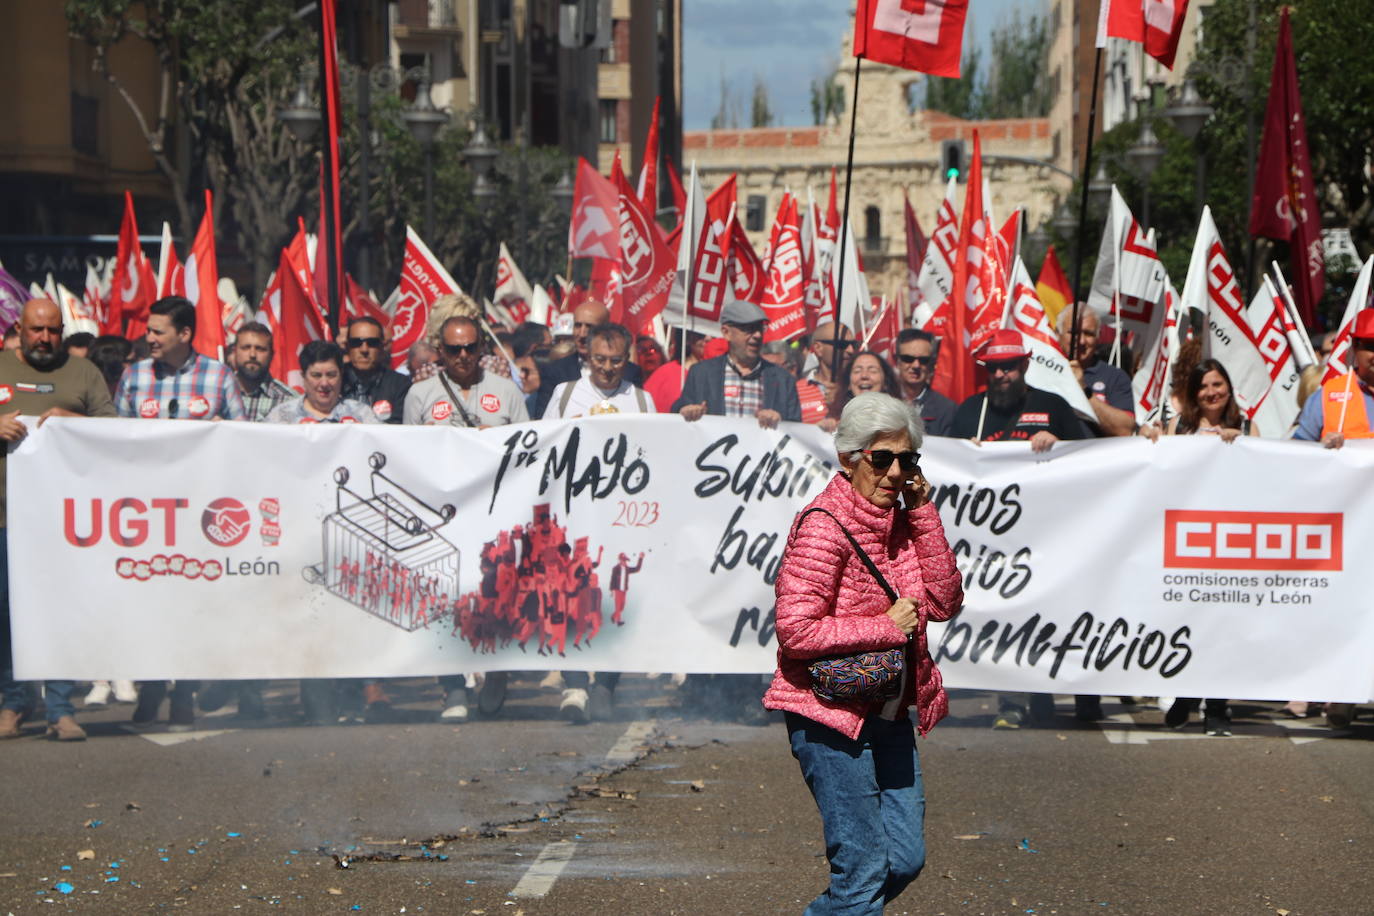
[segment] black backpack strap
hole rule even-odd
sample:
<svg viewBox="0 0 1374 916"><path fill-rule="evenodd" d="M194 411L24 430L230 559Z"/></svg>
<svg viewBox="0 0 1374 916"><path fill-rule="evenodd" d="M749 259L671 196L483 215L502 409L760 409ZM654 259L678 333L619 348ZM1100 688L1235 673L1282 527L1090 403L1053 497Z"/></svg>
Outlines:
<svg viewBox="0 0 1374 916"><path fill-rule="evenodd" d="M898 596L888 583L883 575L871 559L854 538L832 513L822 508L815 507L805 511L798 516L796 525L798 529L806 516L815 513L821 513L831 518L843 533L862 562L890 599L894 603L898 600Z"/></svg>

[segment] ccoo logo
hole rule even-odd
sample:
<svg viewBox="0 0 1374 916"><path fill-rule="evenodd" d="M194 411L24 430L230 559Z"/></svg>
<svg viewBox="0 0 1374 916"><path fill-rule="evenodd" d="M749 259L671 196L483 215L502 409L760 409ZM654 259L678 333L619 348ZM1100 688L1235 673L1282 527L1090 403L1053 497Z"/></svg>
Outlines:
<svg viewBox="0 0 1374 916"><path fill-rule="evenodd" d="M1311 513L1165 510L1164 566L1178 568L1271 570L1341 570L1343 566L1343 515L1339 513Z"/></svg>
<svg viewBox="0 0 1374 916"><path fill-rule="evenodd" d="M251 517L248 509L236 499L226 497L213 500L203 512L201 522L203 531L208 540L222 547L228 547L236 545L246 537L251 527Z"/></svg>

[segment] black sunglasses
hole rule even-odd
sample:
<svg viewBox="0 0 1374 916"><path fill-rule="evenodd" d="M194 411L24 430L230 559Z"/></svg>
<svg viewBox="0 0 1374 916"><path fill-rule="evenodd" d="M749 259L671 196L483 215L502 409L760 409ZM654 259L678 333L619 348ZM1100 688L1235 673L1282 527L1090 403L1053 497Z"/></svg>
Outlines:
<svg viewBox="0 0 1374 916"><path fill-rule="evenodd" d="M467 344L442 344L442 348L449 356L457 356L461 354L471 354L479 352L481 345L479 341Z"/></svg>
<svg viewBox="0 0 1374 916"><path fill-rule="evenodd" d="M350 349L366 346L376 349L380 349L383 345L383 337L351 337L347 338L347 347Z"/></svg>
<svg viewBox="0 0 1374 916"><path fill-rule="evenodd" d="M1021 361L1020 359L1011 360L993 361L984 363L983 366L990 375L999 371L1006 372L1011 372L1016 370L1020 367Z"/></svg>
<svg viewBox="0 0 1374 916"><path fill-rule="evenodd" d="M895 459L898 463L900 468L904 473L913 473L919 470L920 453L915 451L896 452L884 449L878 450L863 450L862 453L877 471L886 471Z"/></svg>
<svg viewBox="0 0 1374 916"><path fill-rule="evenodd" d="M857 346L859 342L857 339L842 338L844 339L831 338L827 339L819 339L814 342L835 347L849 348Z"/></svg>
<svg viewBox="0 0 1374 916"><path fill-rule="evenodd" d="M935 356L917 356L906 354L899 354L898 358L903 364L919 363L921 366L929 368L935 361Z"/></svg>

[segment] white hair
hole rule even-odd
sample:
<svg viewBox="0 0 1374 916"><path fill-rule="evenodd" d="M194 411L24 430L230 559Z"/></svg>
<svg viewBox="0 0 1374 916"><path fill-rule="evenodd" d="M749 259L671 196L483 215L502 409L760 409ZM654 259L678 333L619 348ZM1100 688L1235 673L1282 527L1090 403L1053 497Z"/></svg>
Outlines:
<svg viewBox="0 0 1374 916"><path fill-rule="evenodd" d="M1073 313L1072 303L1068 303L1059 312L1056 321L1056 331L1060 333L1067 333L1070 329ZM1099 328L1102 323L1102 317L1097 309L1085 303L1080 303L1078 312L1080 317L1091 313L1098 321Z"/></svg>
<svg viewBox="0 0 1374 916"><path fill-rule="evenodd" d="M908 433L912 450L919 450L923 442L924 430L920 415L911 405L886 393L871 391L856 395L843 409L834 437L837 452L842 456L867 449L875 439L886 434Z"/></svg>

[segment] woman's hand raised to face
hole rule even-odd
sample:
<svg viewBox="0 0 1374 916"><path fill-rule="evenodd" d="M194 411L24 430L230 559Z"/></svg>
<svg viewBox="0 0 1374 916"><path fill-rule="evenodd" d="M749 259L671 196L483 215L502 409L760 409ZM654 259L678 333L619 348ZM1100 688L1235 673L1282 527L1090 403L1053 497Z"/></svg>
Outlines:
<svg viewBox="0 0 1374 916"><path fill-rule="evenodd" d="M915 630L919 622L919 617L915 600L909 598L901 597L885 612L893 622L905 635L910 636Z"/></svg>
<svg viewBox="0 0 1374 916"><path fill-rule="evenodd" d="M904 505L909 509L915 509L925 505L930 502L930 497L933 487L918 469L909 480L904 481L903 494Z"/></svg>

